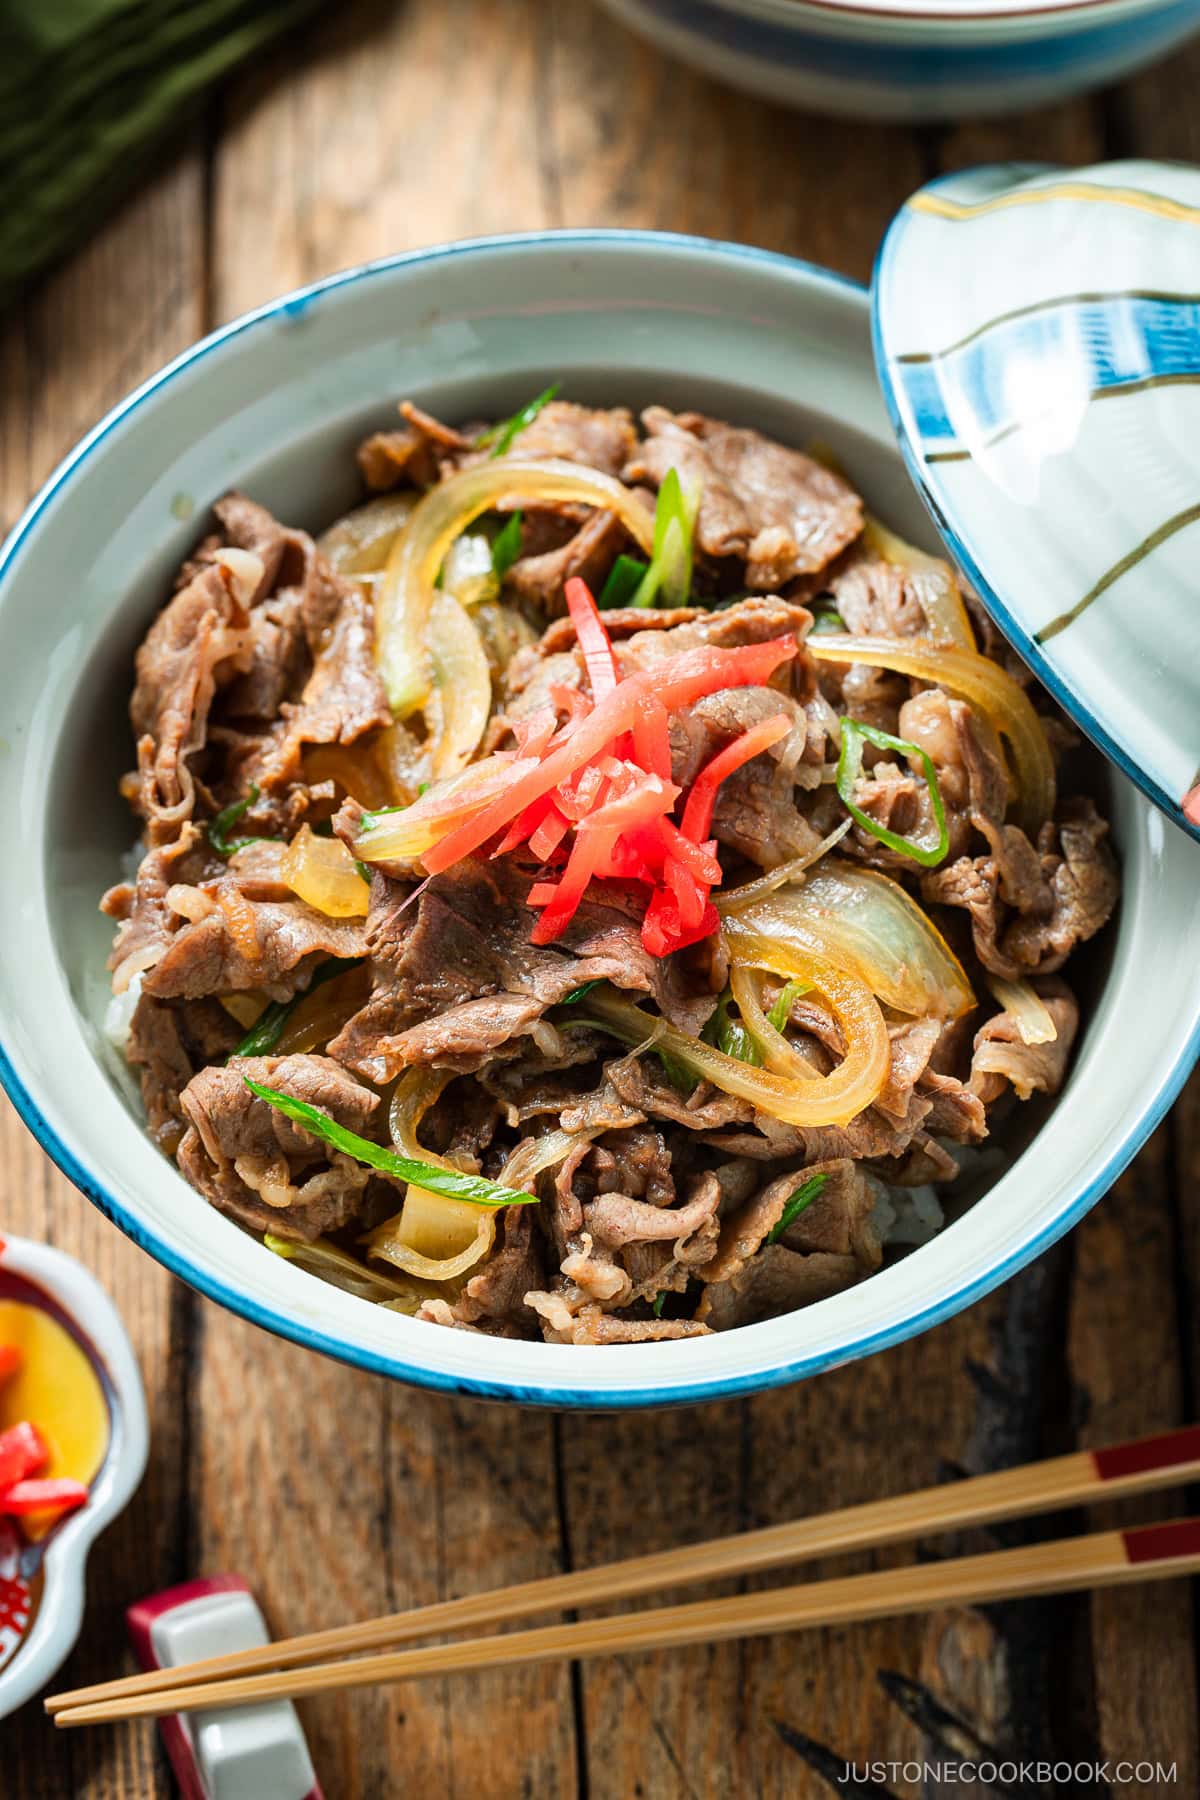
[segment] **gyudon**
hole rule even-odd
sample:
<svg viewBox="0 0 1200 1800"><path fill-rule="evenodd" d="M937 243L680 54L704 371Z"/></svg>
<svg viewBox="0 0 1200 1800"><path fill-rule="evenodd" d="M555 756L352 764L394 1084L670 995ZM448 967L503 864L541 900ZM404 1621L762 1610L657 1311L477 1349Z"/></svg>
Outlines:
<svg viewBox="0 0 1200 1800"><path fill-rule="evenodd" d="M116 928L110 1030L139 1074L150 1131L202 1196L285 1256L368 1299L453 1328L595 1345L686 1337L750 1322L830 1295L877 1269L888 1243L917 1243L942 1223L940 1195L1008 1108L1061 1086L1079 1015L1063 966L1108 919L1118 888L1103 821L1089 799L1056 795L1056 764L1070 737L943 565L893 538L835 469L746 429L688 412L593 410L542 395L509 421L453 430L406 403L399 428L372 436L357 454L370 499L315 542L238 493L228 495L138 652L131 709L138 765L123 785L142 830L138 873L103 897Z"/></svg>

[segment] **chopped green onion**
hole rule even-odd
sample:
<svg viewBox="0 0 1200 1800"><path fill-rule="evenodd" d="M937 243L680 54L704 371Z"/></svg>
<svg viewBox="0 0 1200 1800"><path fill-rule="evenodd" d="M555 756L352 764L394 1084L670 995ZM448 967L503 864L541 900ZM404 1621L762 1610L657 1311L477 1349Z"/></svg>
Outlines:
<svg viewBox="0 0 1200 1800"><path fill-rule="evenodd" d="M285 1002L271 1002L231 1053L231 1057L250 1057L268 1054L276 1045L291 1014L308 993L348 969L356 966L356 959L330 958L317 967L307 988Z"/></svg>
<svg viewBox="0 0 1200 1800"><path fill-rule="evenodd" d="M354 866L361 879L369 886L372 880L372 872L366 863L359 859L354 859Z"/></svg>
<svg viewBox="0 0 1200 1800"><path fill-rule="evenodd" d="M493 542L492 549L492 571L501 582L521 554L522 530L522 513L518 510L511 514Z"/></svg>
<svg viewBox="0 0 1200 1800"><path fill-rule="evenodd" d="M634 603L634 597L647 573L649 567L645 562L621 553L615 560L597 600L598 607L603 610L626 607Z"/></svg>
<svg viewBox="0 0 1200 1800"><path fill-rule="evenodd" d="M714 1011L701 1032L701 1039L719 1049L726 1055L755 1066L762 1066L763 1057L760 1047L742 1022L730 1017L731 991L727 986L720 998Z"/></svg>
<svg viewBox="0 0 1200 1800"><path fill-rule="evenodd" d="M661 1318L666 1297L666 1290L660 1290L655 1296L652 1306L652 1312L656 1318Z"/></svg>
<svg viewBox="0 0 1200 1800"><path fill-rule="evenodd" d="M207 827L207 835L211 846L217 855L226 860L243 848L258 842L277 842L282 840L251 837L230 840L228 834L244 815L258 801L260 790L257 783L251 783L247 797L232 803L219 812Z"/></svg>
<svg viewBox="0 0 1200 1800"><path fill-rule="evenodd" d="M277 1256L295 1263L307 1272L359 1297L383 1304L405 1301L412 1302L414 1291L412 1285L389 1277L361 1263L324 1237L308 1242L285 1239L266 1232L262 1240L265 1247Z"/></svg>
<svg viewBox="0 0 1200 1800"><path fill-rule="evenodd" d="M798 1216L809 1207L821 1192L829 1178L828 1173L818 1173L807 1180L791 1194L778 1221L768 1234L766 1241L769 1245L776 1243Z"/></svg>
<svg viewBox="0 0 1200 1800"><path fill-rule="evenodd" d="M813 624L809 635L815 636L831 634L846 634L849 629L832 596L818 597L809 603L809 609L813 616Z"/></svg>
<svg viewBox="0 0 1200 1800"><path fill-rule="evenodd" d="M546 389L508 419L492 426L479 435L475 442L477 448L490 447L490 454L493 459L506 453L519 433L529 426L545 406L558 394L561 384L556 382Z"/></svg>
<svg viewBox="0 0 1200 1800"><path fill-rule="evenodd" d="M537 1197L524 1191L510 1189L485 1178L405 1156L374 1143L345 1128L321 1109L243 1076L250 1091L335 1150L399 1180L416 1185L427 1192L476 1205L494 1208L518 1204L538 1204Z"/></svg>
<svg viewBox="0 0 1200 1800"><path fill-rule="evenodd" d="M577 1003L591 991L602 984L604 978L597 978L583 983L564 997L560 1004L565 1005L573 1005Z"/></svg>
<svg viewBox="0 0 1200 1800"><path fill-rule="evenodd" d="M942 861L949 849L949 836L935 768L929 754L919 746L893 736L865 723L848 718L841 718L841 745L836 778L837 792L851 815L860 826L891 849L910 858L924 867L932 867ZM938 838L932 843L905 838L888 830L855 805L852 796L861 771L864 741L882 749L889 749L920 761L926 781Z"/></svg>
<svg viewBox="0 0 1200 1800"><path fill-rule="evenodd" d="M651 562L630 604L637 608L655 605L660 591L667 606L685 605L690 594L693 557L693 535L700 502L700 488L694 484L685 492L677 469L672 465L661 483L656 501L654 542Z"/></svg>
<svg viewBox="0 0 1200 1800"><path fill-rule="evenodd" d="M630 1026L590 1016L580 1016L559 1023L564 1028L569 1025L595 1029L604 1032L633 1047L642 1045L658 1058L670 1083L682 1097L687 1098L698 1085L699 1076L677 1056L653 1043L646 1043L643 1034ZM586 984L587 988L603 985L602 981ZM654 1021L647 1019L652 1026Z"/></svg>
<svg viewBox="0 0 1200 1800"><path fill-rule="evenodd" d="M786 983L776 998L767 1015L770 1024L778 1031L782 1033L786 1028L794 1001L810 989L810 983L794 980Z"/></svg>

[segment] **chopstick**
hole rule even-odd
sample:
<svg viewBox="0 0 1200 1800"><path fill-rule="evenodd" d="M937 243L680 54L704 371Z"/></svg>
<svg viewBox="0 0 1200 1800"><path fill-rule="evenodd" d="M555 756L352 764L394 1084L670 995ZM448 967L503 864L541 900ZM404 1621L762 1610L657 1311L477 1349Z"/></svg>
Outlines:
<svg viewBox="0 0 1200 1800"><path fill-rule="evenodd" d="M446 1601L360 1623L330 1628L180 1667L160 1669L47 1697L44 1707L52 1715L108 1701L276 1670L296 1669L336 1656L360 1654L428 1636L501 1623L545 1611L575 1608L725 1577L759 1573L828 1553L879 1546L938 1532L1054 1510L1100 1497L1118 1498L1184 1482L1200 1474L1200 1426L1189 1426L1103 1449L1084 1451L842 1509L814 1517Z"/></svg>
<svg viewBox="0 0 1200 1800"><path fill-rule="evenodd" d="M355 1624L327 1629L186 1666L188 1682L224 1679L265 1670L301 1667L332 1656L356 1654L439 1633L504 1622L542 1611L573 1608L729 1576L757 1573L824 1554L898 1542L939 1531L1050 1511L1100 1496L1117 1498L1183 1482L1200 1474L1200 1426L1191 1426L1095 1451L1085 1451L749 1532L443 1602ZM120 1696L150 1693L179 1685L184 1669L169 1667L52 1696L44 1702L50 1714Z"/></svg>
<svg viewBox="0 0 1200 1800"><path fill-rule="evenodd" d="M128 1695L57 1712L55 1724L65 1727L243 1705L410 1679L617 1653L630 1654L933 1610L940 1607L1109 1586L1200 1573L1200 1518L1193 1518L815 1583L410 1650L372 1655L360 1660L181 1686L152 1694Z"/></svg>

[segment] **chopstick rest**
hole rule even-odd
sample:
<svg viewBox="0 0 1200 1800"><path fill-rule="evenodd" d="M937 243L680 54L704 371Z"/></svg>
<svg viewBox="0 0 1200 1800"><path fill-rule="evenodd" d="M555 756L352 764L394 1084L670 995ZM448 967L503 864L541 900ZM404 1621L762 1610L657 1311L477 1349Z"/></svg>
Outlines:
<svg viewBox="0 0 1200 1800"><path fill-rule="evenodd" d="M245 1709L207 1709L189 1715L169 1714L159 1719L160 1732L184 1800L224 1800L224 1796L272 1796L272 1800L323 1800L296 1710L287 1699L273 1699ZM263 1615L243 1578L230 1573L182 1584L137 1602L126 1611L126 1625L137 1659L144 1670L169 1669L214 1654L242 1652L266 1646L270 1640Z"/></svg>

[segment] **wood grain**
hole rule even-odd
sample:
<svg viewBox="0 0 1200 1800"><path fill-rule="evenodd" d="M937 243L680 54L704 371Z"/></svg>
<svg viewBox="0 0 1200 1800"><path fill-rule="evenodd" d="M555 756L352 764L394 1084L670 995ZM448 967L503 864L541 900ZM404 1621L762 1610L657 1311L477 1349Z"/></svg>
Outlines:
<svg viewBox="0 0 1200 1800"><path fill-rule="evenodd" d="M659 1416L553 1420L413 1394L275 1342L175 1286L69 1190L6 1111L0 1130L0 1223L73 1248L100 1273L130 1324L151 1395L153 1466L137 1503L95 1552L88 1630L63 1679L78 1684L117 1672L122 1604L184 1574L228 1566L248 1575L281 1633L905 1490L958 1468L977 1472L1164 1424L1197 1411L1200 1241L1200 1086L1194 1085L1152 1147L1070 1240L967 1314L888 1354L751 1402ZM1010 121L920 132L817 120L735 94L670 63L579 0L407 0L333 8L222 94L207 148L194 141L30 299L0 339L0 514L6 523L79 433L138 379L206 327L291 286L378 254L478 232L579 224L662 227L756 242L866 277L886 221L911 188L936 170L1012 156L1074 162L1114 153L1200 157L1200 46L1107 95ZM1148 1591L1000 1606L559 1670L530 1669L312 1701L304 1717L327 1794L356 1800L413 1791L607 1800L822 1795L844 1761L992 1748L1028 1754L1145 1753L1179 1761L1178 1794L1199 1790L1190 1596L1169 1585ZM4 1789L24 1800L159 1800L171 1791L151 1729L52 1735L30 1707L7 1726ZM822 1564L828 1574L1026 1541L1049 1528L1017 1524Z"/></svg>
<svg viewBox="0 0 1200 1800"><path fill-rule="evenodd" d="M205 324L204 160L195 140L157 178L142 189L66 267L49 278L8 323L0 352L5 398L0 468L0 511L7 526L79 436L130 388L199 335ZM59 1175L4 1101L0 1102L0 1227L52 1243L87 1263L113 1297L136 1345L146 1387L153 1451L148 1474L135 1500L92 1555L84 1632L62 1676L88 1680L124 1664L123 1608L131 1599L185 1577L190 1565L184 1515L192 1428L188 1404L192 1321L200 1303L124 1238ZM64 1749L33 1702L5 1724L3 1791L15 1800L130 1800L158 1800L170 1787L154 1729L142 1727L117 1735L102 1733ZM62 593L51 600L69 613L73 596Z"/></svg>

